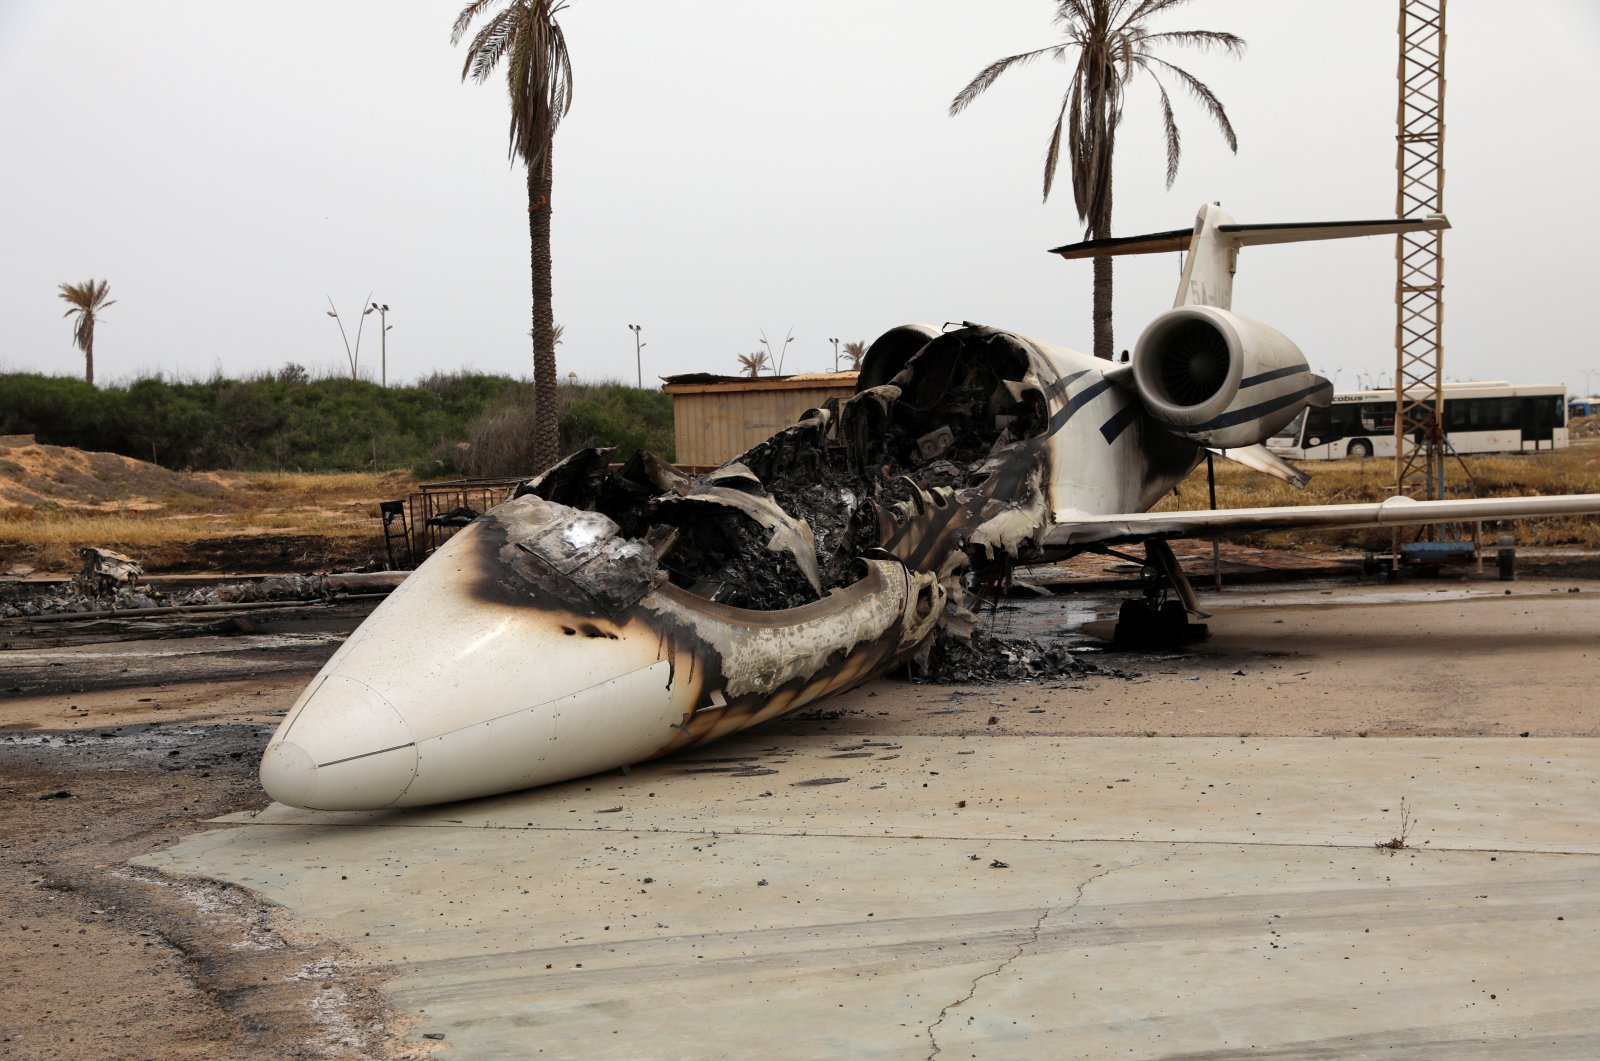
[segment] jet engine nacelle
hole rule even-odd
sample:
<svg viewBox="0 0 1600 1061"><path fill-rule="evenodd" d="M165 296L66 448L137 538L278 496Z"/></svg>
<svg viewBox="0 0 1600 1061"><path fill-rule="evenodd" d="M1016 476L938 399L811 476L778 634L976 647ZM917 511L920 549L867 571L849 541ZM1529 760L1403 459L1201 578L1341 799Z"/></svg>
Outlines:
<svg viewBox="0 0 1600 1061"><path fill-rule="evenodd" d="M1262 443L1290 421L1308 404L1326 405L1331 398L1331 384L1310 371L1303 354L1289 338L1271 327L1220 308L1196 305L1174 309L1151 322L1138 339L1131 364L1134 383L1146 412L1164 428L1197 443L1219 449L1240 448Z"/></svg>

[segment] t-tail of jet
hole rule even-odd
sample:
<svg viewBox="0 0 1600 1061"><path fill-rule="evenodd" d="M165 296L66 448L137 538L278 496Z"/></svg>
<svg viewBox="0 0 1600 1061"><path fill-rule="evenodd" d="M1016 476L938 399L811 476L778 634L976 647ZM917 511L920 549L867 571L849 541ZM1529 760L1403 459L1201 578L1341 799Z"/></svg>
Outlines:
<svg viewBox="0 0 1600 1061"><path fill-rule="evenodd" d="M1240 248L1255 245L1287 243L1449 229L1449 222L1442 214L1410 219L1288 223L1240 225L1218 204L1202 205L1192 228L1143 235L1084 241L1051 250L1066 259L1187 251L1184 270L1174 302L1174 308L1199 305L1231 310L1232 288Z"/></svg>
<svg viewBox="0 0 1600 1061"><path fill-rule="evenodd" d="M1278 330L1232 311L1232 288L1240 249L1245 246L1437 230L1450 227L1442 214L1418 219L1242 225L1214 203L1201 207L1192 229L1087 241L1053 250L1064 259L1188 251L1173 309L1156 317L1136 342L1131 365L1106 373L1114 382L1135 388L1147 412L1161 427L1204 446L1224 450L1254 447L1290 421L1305 405L1326 406L1332 399L1331 383L1311 371L1299 346Z"/></svg>

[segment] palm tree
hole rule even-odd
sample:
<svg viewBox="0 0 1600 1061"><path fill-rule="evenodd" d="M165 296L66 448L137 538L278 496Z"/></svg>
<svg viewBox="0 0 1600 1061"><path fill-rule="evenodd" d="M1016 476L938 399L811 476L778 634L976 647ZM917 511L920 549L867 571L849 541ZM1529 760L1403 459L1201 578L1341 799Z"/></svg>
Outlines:
<svg viewBox="0 0 1600 1061"><path fill-rule="evenodd" d="M459 44L474 21L494 7L504 8L485 20L468 46L461 79L484 83L504 58L510 109L508 156L526 166L532 291L532 336L534 371L535 436L532 453L537 472L553 464L560 454L555 346L557 339L552 303L551 230L554 132L571 103L573 79L565 37L555 18L566 6L564 0L471 0L459 13L452 29L451 44Z"/></svg>
<svg viewBox="0 0 1600 1061"><path fill-rule="evenodd" d="M1246 42L1231 33L1207 30L1151 31L1147 23L1153 16L1185 4L1189 0L1056 0L1055 20L1064 30L1064 39L1053 45L1003 58L987 66L950 102L949 114L959 114L1011 67L1025 65L1043 57L1075 63L1046 152L1042 193L1048 201L1061 152L1064 128L1077 216L1086 226L1086 239L1104 239L1111 235L1112 201L1112 166L1116 129L1122 118L1125 89L1136 73L1145 72L1157 86L1161 101L1167 157L1166 184L1170 190L1177 173L1181 143L1164 77L1169 75L1194 97L1217 125L1231 150L1237 153L1237 140L1223 107L1210 88L1187 71L1153 54L1160 45L1192 45L1204 50L1218 46L1231 55L1242 55ZM1095 356L1112 358L1112 258L1093 259L1093 316Z"/></svg>
<svg viewBox="0 0 1600 1061"><path fill-rule="evenodd" d="M765 351L738 355L738 360L743 369L747 371L751 378L756 378L762 369L767 367L769 357Z"/></svg>
<svg viewBox="0 0 1600 1061"><path fill-rule="evenodd" d="M849 361L852 370L859 370L861 363L866 355L868 347L864 341L846 342L843 347L843 354Z"/></svg>
<svg viewBox="0 0 1600 1061"><path fill-rule="evenodd" d="M62 316L67 317L77 316L74 326L73 339L75 344L85 355L85 380L91 387L94 383L94 365L93 356L94 334L99 312L116 302L107 298L109 287L108 282L90 279L80 284L59 284L59 298L69 302L71 308Z"/></svg>

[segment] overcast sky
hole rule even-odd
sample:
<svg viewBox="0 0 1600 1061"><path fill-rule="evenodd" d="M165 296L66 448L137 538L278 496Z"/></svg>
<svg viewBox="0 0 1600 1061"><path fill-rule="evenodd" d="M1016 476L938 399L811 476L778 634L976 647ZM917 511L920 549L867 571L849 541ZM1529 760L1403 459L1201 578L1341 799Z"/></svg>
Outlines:
<svg viewBox="0 0 1600 1061"><path fill-rule="evenodd" d="M116 299L96 333L96 377L244 375L298 361L318 371L340 371L346 356L326 296L353 322L367 293L390 306L389 379L462 369L530 373L525 178L507 163L504 82L464 86L448 30L459 3L422 0L283 0L263 6L200 0L0 0L0 369L82 374L57 284L102 277ZM793 332L785 372L831 368L830 337L868 340L900 322L980 321L1085 350L1090 346L1090 266L1044 253L1082 236L1066 183L1041 205L1041 161L1068 68L1050 62L1009 74L958 119L945 116L950 97L990 60L1055 40L1049 0L707 0L688 6L651 0L574 0L563 16L577 82L573 110L557 134L554 250L560 369L587 380L635 378L632 322L644 326L644 376L737 369L736 357ZM1453 377L1600 385L1594 325L1600 6L1586 0L1544 0L1519 6L1458 0L1449 7L1445 374ZM1196 0L1158 25L1232 30L1250 43L1243 60L1176 49L1167 54L1216 89L1240 137L1235 157L1191 100L1175 101L1185 150L1176 186L1166 191L1157 103L1148 82L1135 87L1117 145L1115 233L1123 235L1188 226L1200 202L1218 200L1243 223L1393 216L1398 0ZM1343 390L1393 372L1393 240L1247 249L1235 288L1235 309L1284 329ZM1173 299L1179 258L1165 255L1118 262L1116 316L1119 349ZM377 329L366 329L362 369L377 374Z"/></svg>

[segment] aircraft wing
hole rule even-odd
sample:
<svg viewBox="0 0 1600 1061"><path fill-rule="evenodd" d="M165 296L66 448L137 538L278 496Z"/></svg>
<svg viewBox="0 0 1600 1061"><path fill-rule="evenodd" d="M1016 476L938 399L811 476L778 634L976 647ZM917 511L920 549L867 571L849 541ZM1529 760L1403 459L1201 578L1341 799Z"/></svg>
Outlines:
<svg viewBox="0 0 1600 1061"><path fill-rule="evenodd" d="M1230 537L1271 530L1375 528L1436 523L1500 520L1534 517L1600 514L1600 493L1499 498L1419 501L1398 495L1377 503L1087 515L1057 521L1046 531L1042 544L1047 548L1134 543L1158 539Z"/></svg>

